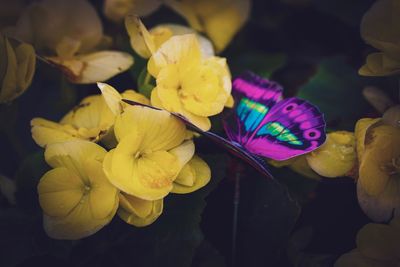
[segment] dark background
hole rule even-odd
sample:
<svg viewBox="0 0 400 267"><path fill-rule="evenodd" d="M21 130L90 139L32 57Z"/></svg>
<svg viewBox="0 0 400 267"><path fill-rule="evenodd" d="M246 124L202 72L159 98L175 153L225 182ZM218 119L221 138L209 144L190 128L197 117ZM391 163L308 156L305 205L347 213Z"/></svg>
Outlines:
<svg viewBox="0 0 400 267"><path fill-rule="evenodd" d="M213 169L213 180L207 187L193 194L168 197L163 215L151 226L139 229L131 227L115 217L111 224L92 236L80 241L57 241L47 238L41 227L41 213L36 194L36 185L41 176L48 168L43 160L43 152L31 139L29 122L34 116L57 120L85 96L99 93L95 85L81 86L68 84L57 70L39 61L34 81L30 89L13 104L0 107L0 173L17 180L17 207L9 205L0 195L0 266L231 266L234 178L239 163L226 152L203 138L196 139L196 149ZM284 86L286 96L297 95L312 101L325 113L329 130L353 130L355 121L362 117L376 117L380 115L362 98L361 91L365 85L377 85L394 98L398 83L392 78L365 78L358 76L357 71L364 61L367 54L373 51L360 37L359 28L361 17L374 1L368 0L317 0L301 1L255 0L249 21L223 53L234 75L249 69L259 74L276 80ZM236 266L332 266L337 257L355 247L355 237L358 230L369 221L358 206L354 180L347 178L311 180L285 168L280 169L270 168L277 181L261 177L246 164L241 175ZM102 16L105 32L115 38L114 48L135 54L130 48L124 28L110 23L101 14L102 1L92 1ZM135 88L138 75L146 62L135 55L135 65L131 70L107 81L120 89ZM164 7L143 21L148 28L159 23L174 22L186 24L182 18ZM219 118L214 118L213 131L222 133Z"/></svg>

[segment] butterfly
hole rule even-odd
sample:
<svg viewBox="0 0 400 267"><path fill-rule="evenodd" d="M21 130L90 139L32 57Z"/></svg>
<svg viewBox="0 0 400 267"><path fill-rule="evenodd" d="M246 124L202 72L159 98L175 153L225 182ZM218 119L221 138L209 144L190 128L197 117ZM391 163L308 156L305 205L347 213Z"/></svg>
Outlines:
<svg viewBox="0 0 400 267"><path fill-rule="evenodd" d="M262 78L251 72L247 72L233 80L232 94L235 100L235 106L223 116L223 125L227 138L208 131L202 131L181 115L176 113L171 113L180 119L191 129L207 137L226 148L234 155L244 160L264 175L273 178L266 166L264 158L282 161L313 151L323 144L326 138L324 117L317 107L305 100L295 97L283 99L282 88L278 83ZM138 104L128 100L123 101L132 104Z"/></svg>

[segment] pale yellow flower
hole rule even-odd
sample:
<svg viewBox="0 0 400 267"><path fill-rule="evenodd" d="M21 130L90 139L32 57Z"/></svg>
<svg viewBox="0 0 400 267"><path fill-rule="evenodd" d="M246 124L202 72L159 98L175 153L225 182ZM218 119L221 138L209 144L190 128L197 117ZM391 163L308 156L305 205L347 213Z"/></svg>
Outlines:
<svg viewBox="0 0 400 267"><path fill-rule="evenodd" d="M106 17L111 20L115 22L122 22L125 17L128 13L132 12L140 16L145 16L149 15L157 10L162 4L162 0L105 0L103 9Z"/></svg>
<svg viewBox="0 0 400 267"><path fill-rule="evenodd" d="M125 193L144 200L157 200L163 198L172 190L174 181L177 177L183 167L192 157L194 153L194 145L192 141L184 141L186 134L186 126L179 120L166 111L161 111L141 106L127 106L121 115L117 116L114 128L115 135L118 142L116 148L107 153L103 165L105 171L110 182Z"/></svg>
<svg viewBox="0 0 400 267"><path fill-rule="evenodd" d="M198 31L203 32L213 41L217 52L222 52L228 44L245 23L249 17L251 6L251 0L225 0L221 1L209 0L165 0L165 4L170 7L186 19L191 27Z"/></svg>
<svg viewBox="0 0 400 267"><path fill-rule="evenodd" d="M26 43L21 43L8 38L4 36L0 32L0 99L0 103L10 102L22 94L28 88L32 81L35 71L36 57L35 52L32 46Z"/></svg>
<svg viewBox="0 0 400 267"><path fill-rule="evenodd" d="M133 64L133 58L127 53L116 51L111 51L102 49L105 44L110 42L109 38L103 35L103 28L99 17L94 7L87 0L72 0L68 1L60 0L43 0L33 3L26 7L13 30L9 30L10 34L18 39L33 45L38 53L46 57L48 61L59 66L61 70L65 73L71 82L78 83L92 83L109 79L117 74L126 70Z"/></svg>
<svg viewBox="0 0 400 267"><path fill-rule="evenodd" d="M400 223L399 219L393 219L389 225L371 223L366 225L358 231L357 238L356 237L357 248L341 256L336 262L334 266L337 267L398 267L400 263Z"/></svg>
<svg viewBox="0 0 400 267"><path fill-rule="evenodd" d="M348 175L350 171L354 168L357 160L356 154L354 133L345 131L338 131L327 134L327 141L319 148L306 155L306 158L309 165L315 172L324 177L338 177Z"/></svg>
<svg viewBox="0 0 400 267"><path fill-rule="evenodd" d="M47 147L45 153L45 157L46 161L53 169L44 174L39 183L38 187L39 201L44 213L44 228L46 232L50 237L58 239L79 239L93 234L109 223L116 213L118 205L118 190L109 182L102 169L102 161L107 151L96 144L87 141L77 140L67 142L52 144Z"/></svg>
<svg viewBox="0 0 400 267"><path fill-rule="evenodd" d="M366 76L383 76L399 74L400 72L400 27L400 2L396 0L379 0L374 3L364 16L361 23L361 36L366 42L381 51L368 55L365 65L360 68L359 73Z"/></svg>
<svg viewBox="0 0 400 267"><path fill-rule="evenodd" d="M156 80L157 85L153 90L151 96L151 103L155 106L173 112L179 113L203 130L210 130L211 124L208 117L221 113L224 107L231 99L231 77L226 63L226 59L215 57L204 58L201 51L197 38L192 33L187 35L173 36L160 47L151 57L148 64L148 71Z"/></svg>

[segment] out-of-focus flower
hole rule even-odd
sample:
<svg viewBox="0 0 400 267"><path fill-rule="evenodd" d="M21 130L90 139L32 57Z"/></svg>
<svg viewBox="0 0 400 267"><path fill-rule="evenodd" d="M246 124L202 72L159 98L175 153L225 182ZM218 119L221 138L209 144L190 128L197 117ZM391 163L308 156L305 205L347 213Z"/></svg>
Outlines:
<svg viewBox="0 0 400 267"><path fill-rule="evenodd" d="M201 35L196 33L196 31L190 28L181 25L175 24L162 24L152 28L149 32L136 15L129 13L125 19L125 25L128 33L130 37L130 43L135 52L141 56L141 57L148 58L165 42L173 36L177 35L190 34L195 34L200 44L201 49L202 53L205 57L209 57L214 56L214 51L212 43L208 39Z"/></svg>
<svg viewBox="0 0 400 267"><path fill-rule="evenodd" d="M120 201L120 205L118 211L119 217L129 224L139 227L147 226L155 221L161 214L163 210L163 199L153 200L155 201L144 200L128 194L120 193L119 197Z"/></svg>
<svg viewBox="0 0 400 267"><path fill-rule="evenodd" d="M105 16L109 19L115 22L122 22L125 17L128 13L132 12L140 16L145 16L149 15L158 9L162 5L162 0L105 0L103 9Z"/></svg>
<svg viewBox="0 0 400 267"><path fill-rule="evenodd" d="M100 48L110 40L103 35L103 31L100 19L97 14L93 6L85 0L43 0L33 3L26 8L14 28L10 33L18 39L30 43L34 46L38 53L43 54L51 62L60 67L70 80L75 83L92 83L109 79L117 74L126 70L133 64L133 59L129 54L117 51L108 51Z"/></svg>
<svg viewBox="0 0 400 267"><path fill-rule="evenodd" d="M359 178L357 182L357 194L360 205L364 212L374 221L386 221L392 216L398 217L400 214L400 150L400 129L384 123L383 120L372 120L364 119L357 122L355 135L360 139L357 142L357 148L359 155Z"/></svg>
<svg viewBox="0 0 400 267"><path fill-rule="evenodd" d="M144 200L156 200L161 199L167 195L172 190L174 181L184 166L192 157L194 153L194 145L192 141L185 141L186 131L185 125L179 120L171 115L170 113L141 106L129 106L124 109L124 112L117 117L114 127L114 131L118 144L116 148L107 153L104 161L103 166L108 178L112 184L125 193Z"/></svg>
<svg viewBox="0 0 400 267"><path fill-rule="evenodd" d="M203 187L210 181L211 175L211 171L207 163L203 161L200 157L194 156L182 169L178 176L174 181L173 186L172 193L177 193L181 194L190 193L199 189Z"/></svg>
<svg viewBox="0 0 400 267"><path fill-rule="evenodd" d="M365 76L383 76L399 74L400 70L400 18L398 14L400 13L400 2L396 0L380 0L375 2L369 10L365 14L361 23L361 37L369 44L381 51L368 55L365 65L360 68L359 73Z"/></svg>
<svg viewBox="0 0 400 267"><path fill-rule="evenodd" d="M108 180L102 169L102 162L107 151L96 144L87 141L79 140L74 140L67 142L48 145L45 151L45 157L46 161L53 169L44 174L39 183L38 187L39 201L44 213L44 229L49 236L56 239L79 239L93 234L109 223L114 216L117 210L119 201L118 196L118 190Z"/></svg>
<svg viewBox="0 0 400 267"><path fill-rule="evenodd" d="M109 137L110 131L115 121L115 115L110 109L108 105L105 101L102 95L93 95L85 98L74 108L63 117L59 123L40 118L34 118L31 122L32 130L31 128L33 138L37 144L43 147L49 144L59 142L75 139L81 139L96 142L105 138ZM141 103L148 104L149 100L133 90L127 90L121 94L126 99L132 100Z"/></svg>
<svg viewBox="0 0 400 267"><path fill-rule="evenodd" d="M398 267L400 263L400 223L399 219L393 219L389 225L371 223L366 225L358 231L357 238L356 237L357 248L341 256L336 262L334 266L337 267Z"/></svg>
<svg viewBox="0 0 400 267"><path fill-rule="evenodd" d="M184 0L180 1L176 0L165 0L165 4L170 7L186 19L191 27L198 31L203 32L213 41L217 52L221 52L228 44L245 23L249 17L251 6L251 0L225 0L221 1L209 0Z"/></svg>
<svg viewBox="0 0 400 267"><path fill-rule="evenodd" d="M356 155L354 134L350 132L342 131L328 133L326 142L319 148L306 155L306 158L309 165L315 172L322 176L329 177L335 177L344 176L350 172L354 167L357 159Z"/></svg>
<svg viewBox="0 0 400 267"><path fill-rule="evenodd" d="M382 114L391 107L395 105L392 99L387 95L385 93L383 90L374 86L368 86L363 89L363 95L368 102L379 112Z"/></svg>
<svg viewBox="0 0 400 267"><path fill-rule="evenodd" d="M36 57L35 52L32 46L28 44L15 41L3 36L0 32L0 103L10 102L25 92L31 83L35 71Z"/></svg>
<svg viewBox="0 0 400 267"><path fill-rule="evenodd" d="M207 117L219 114L227 103L231 102L231 77L226 63L226 59L217 57L204 58L201 52L200 46L195 35L191 34L170 37L151 57L148 64L148 71L156 80L156 86L151 94L151 103L155 106L173 112L180 113L198 127L204 130L209 130L211 126L210 119Z"/></svg>

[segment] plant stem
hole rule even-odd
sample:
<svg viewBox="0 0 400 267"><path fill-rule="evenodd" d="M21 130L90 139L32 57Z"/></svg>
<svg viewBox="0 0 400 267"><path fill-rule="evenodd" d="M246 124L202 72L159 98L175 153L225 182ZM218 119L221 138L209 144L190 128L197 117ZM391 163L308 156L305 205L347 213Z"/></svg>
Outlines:
<svg viewBox="0 0 400 267"><path fill-rule="evenodd" d="M235 188L233 202L233 216L232 237L232 266L236 266L236 243L237 237L238 219L238 215L240 199L240 186L241 168L238 168L238 170L235 175ZM239 162L236 164L240 164Z"/></svg>

